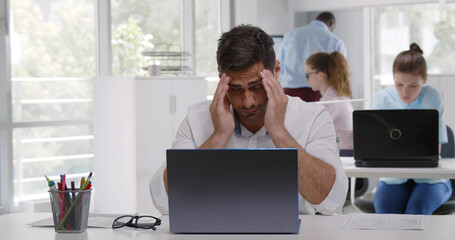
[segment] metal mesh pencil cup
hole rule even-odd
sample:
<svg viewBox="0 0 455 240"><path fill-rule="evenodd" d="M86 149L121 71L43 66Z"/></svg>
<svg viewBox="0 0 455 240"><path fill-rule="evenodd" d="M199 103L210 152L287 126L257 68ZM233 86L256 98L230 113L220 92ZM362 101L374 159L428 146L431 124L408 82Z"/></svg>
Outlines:
<svg viewBox="0 0 455 240"><path fill-rule="evenodd" d="M51 204L53 216L55 231L61 233L80 233L85 231L87 227L89 212L90 205L90 201L92 189L84 190L76 189L74 190L68 190L64 191L54 190L49 190Z"/></svg>

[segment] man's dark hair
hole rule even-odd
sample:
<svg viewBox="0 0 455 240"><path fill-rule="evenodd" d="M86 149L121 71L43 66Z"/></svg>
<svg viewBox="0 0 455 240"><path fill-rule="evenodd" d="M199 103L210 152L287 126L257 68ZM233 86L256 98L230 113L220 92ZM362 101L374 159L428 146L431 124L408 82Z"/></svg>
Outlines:
<svg viewBox="0 0 455 240"><path fill-rule="evenodd" d="M330 12L321 12L315 19L323 22L329 27L336 23L336 20L334 14Z"/></svg>
<svg viewBox="0 0 455 240"><path fill-rule="evenodd" d="M227 71L233 71L235 72L245 70L257 63L262 62L265 68L273 71L276 58L273 46L274 44L273 39L260 28L249 25L240 25L233 28L230 31L223 33L218 41L217 56L218 71L221 74Z"/></svg>

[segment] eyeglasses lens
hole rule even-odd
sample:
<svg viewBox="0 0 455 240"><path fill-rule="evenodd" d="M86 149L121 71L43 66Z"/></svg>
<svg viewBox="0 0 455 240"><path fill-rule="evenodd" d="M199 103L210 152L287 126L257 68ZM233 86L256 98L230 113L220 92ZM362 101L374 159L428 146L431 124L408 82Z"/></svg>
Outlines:
<svg viewBox="0 0 455 240"><path fill-rule="evenodd" d="M132 220L133 216L123 216L118 218L114 221L113 226L113 228L118 228L122 227L126 225Z"/></svg>
<svg viewBox="0 0 455 240"><path fill-rule="evenodd" d="M156 224L157 220L151 217L145 216L141 217L140 216L137 220L137 226L140 228L148 229L153 228Z"/></svg>

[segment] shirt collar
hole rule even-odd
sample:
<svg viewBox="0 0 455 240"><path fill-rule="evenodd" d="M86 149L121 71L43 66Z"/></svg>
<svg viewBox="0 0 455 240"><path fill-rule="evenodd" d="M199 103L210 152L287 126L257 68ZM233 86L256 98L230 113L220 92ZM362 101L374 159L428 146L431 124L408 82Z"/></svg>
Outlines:
<svg viewBox="0 0 455 240"><path fill-rule="evenodd" d="M329 31L329 29L327 25L323 22L318 20L313 20L309 23L312 25L324 28L325 29L328 31Z"/></svg>
<svg viewBox="0 0 455 240"><path fill-rule="evenodd" d="M237 115L235 111L236 110L233 110L234 120L235 124L234 133L235 134L239 136L242 136L242 125L238 119ZM268 131L265 131L265 135L269 135ZM260 133L262 129L257 132L258 133Z"/></svg>
<svg viewBox="0 0 455 240"><path fill-rule="evenodd" d="M327 92L322 93L321 91L322 98L321 96L321 99L325 98L324 99L334 96L337 96L337 92L330 86L329 86L326 91Z"/></svg>
<svg viewBox="0 0 455 240"><path fill-rule="evenodd" d="M234 109L234 120L235 124L234 133L237 135L241 136L242 134L242 132L240 124L241 124L238 120L237 115Z"/></svg>

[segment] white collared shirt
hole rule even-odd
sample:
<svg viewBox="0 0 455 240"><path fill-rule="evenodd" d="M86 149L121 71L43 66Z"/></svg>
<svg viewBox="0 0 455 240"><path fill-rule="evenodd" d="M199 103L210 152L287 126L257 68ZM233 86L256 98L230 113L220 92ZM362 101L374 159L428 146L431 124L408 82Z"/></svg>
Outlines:
<svg viewBox="0 0 455 240"><path fill-rule="evenodd" d="M348 181L337 152L335 130L330 116L327 110L322 106L314 104L309 104L296 97L289 97L285 119L285 125L288 131L306 152L315 157L333 166L336 172L336 178L331 191L328 195L320 204L316 205L312 204L307 201L299 194L299 211L303 214L314 214L319 211L321 214L330 215L340 211L345 201L348 187ZM180 149L195 149L200 147L212 134L214 130L209 110L210 100L193 105L189 107L188 114L181 124L171 148ZM225 148L229 149L240 148L276 148L271 138L264 127L254 134L236 120L236 128L230 140ZM164 184L163 177L165 166L165 162L163 158L163 164L157 171L152 178L150 182L150 191L156 208L163 214L168 214L168 199Z"/></svg>
<svg viewBox="0 0 455 240"><path fill-rule="evenodd" d="M340 149L353 150L353 122L352 118L353 108L351 102L341 102L339 103L331 103L323 104L328 110L334 124L337 136L339 136L340 142ZM339 96L335 89L329 87L326 91L321 97L320 101L348 100L350 98L343 96Z"/></svg>

